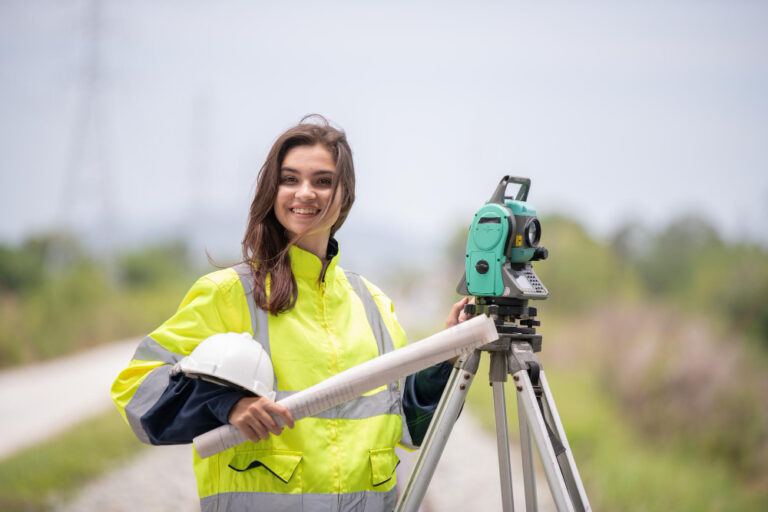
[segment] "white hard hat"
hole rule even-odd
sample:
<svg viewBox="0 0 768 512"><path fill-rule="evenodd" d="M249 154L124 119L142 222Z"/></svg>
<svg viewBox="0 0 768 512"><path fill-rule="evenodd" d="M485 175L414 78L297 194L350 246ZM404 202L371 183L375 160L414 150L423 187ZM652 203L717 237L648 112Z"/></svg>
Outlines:
<svg viewBox="0 0 768 512"><path fill-rule="evenodd" d="M213 335L201 342L194 350L175 365L174 372L180 371L189 377L200 378L220 384L239 387L274 401L274 373L270 358L260 343L256 341L247 333L238 333L230 332Z"/></svg>

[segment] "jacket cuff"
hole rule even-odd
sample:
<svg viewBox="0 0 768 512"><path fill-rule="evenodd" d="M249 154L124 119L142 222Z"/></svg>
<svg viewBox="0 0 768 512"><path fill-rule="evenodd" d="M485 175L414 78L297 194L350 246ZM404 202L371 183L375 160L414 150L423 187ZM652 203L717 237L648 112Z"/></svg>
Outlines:
<svg viewBox="0 0 768 512"><path fill-rule="evenodd" d="M236 403L242 398L246 396L245 393L233 390L232 392L227 394L223 394L211 400L208 406L212 414L223 424L229 423L228 419L229 414Z"/></svg>
<svg viewBox="0 0 768 512"><path fill-rule="evenodd" d="M417 399L420 404L436 405L441 396L452 371L453 366L445 361L436 365L427 368L415 374L415 382L414 391Z"/></svg>

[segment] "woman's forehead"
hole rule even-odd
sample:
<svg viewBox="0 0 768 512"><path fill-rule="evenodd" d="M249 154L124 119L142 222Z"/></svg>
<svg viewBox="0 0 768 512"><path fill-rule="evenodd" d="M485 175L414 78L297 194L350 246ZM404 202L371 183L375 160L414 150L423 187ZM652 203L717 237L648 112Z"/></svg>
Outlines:
<svg viewBox="0 0 768 512"><path fill-rule="evenodd" d="M332 173L336 173L336 166L333 158L331 154L325 146L319 144L311 146L303 145L292 148L286 153L281 166L281 170L285 171L310 172L317 172L322 171Z"/></svg>

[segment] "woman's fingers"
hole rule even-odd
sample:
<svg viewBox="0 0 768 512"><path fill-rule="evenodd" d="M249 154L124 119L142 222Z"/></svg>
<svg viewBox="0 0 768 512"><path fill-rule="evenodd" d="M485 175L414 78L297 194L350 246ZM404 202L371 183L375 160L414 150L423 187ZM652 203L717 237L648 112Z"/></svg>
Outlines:
<svg viewBox="0 0 768 512"><path fill-rule="evenodd" d="M461 311L459 312L458 319L458 323L460 323L472 318L473 315L466 313L462 307ZM470 297L472 298L468 298L465 304L469 303L470 304L475 304L475 297Z"/></svg>
<svg viewBox="0 0 768 512"><path fill-rule="evenodd" d="M290 412L283 406L278 403L272 402L268 406L268 411L272 417L277 416L281 417L285 423L289 428L294 428L294 421L292 416Z"/></svg>
<svg viewBox="0 0 768 512"><path fill-rule="evenodd" d="M265 440L269 438L269 432L267 428L259 421L248 421L248 426L257 436L256 442L259 440Z"/></svg>
<svg viewBox="0 0 768 512"><path fill-rule="evenodd" d="M460 314L463 310L464 305L466 305L469 299L468 297L464 297L453 305L447 318L445 324L446 328L449 328L458 324L460 320Z"/></svg>
<svg viewBox="0 0 768 512"><path fill-rule="evenodd" d="M255 442L269 438L270 433L278 435L282 432L283 427L279 426L273 417L275 415L282 417L289 426L293 428L293 418L286 408L264 397L246 397L239 400L232 409L229 416L229 422L234 425L250 439Z"/></svg>
<svg viewBox="0 0 768 512"><path fill-rule="evenodd" d="M283 426L278 424L276 420L278 417L282 419L284 424L291 428L295 427L292 416L288 410L282 405L270 401L264 404L264 407L259 412L259 417L264 425L274 434L279 434L283 431Z"/></svg>

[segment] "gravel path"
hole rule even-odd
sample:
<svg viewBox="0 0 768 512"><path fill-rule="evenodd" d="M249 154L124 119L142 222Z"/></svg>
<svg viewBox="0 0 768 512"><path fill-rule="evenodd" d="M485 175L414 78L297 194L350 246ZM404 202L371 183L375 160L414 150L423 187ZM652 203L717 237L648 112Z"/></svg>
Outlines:
<svg viewBox="0 0 768 512"><path fill-rule="evenodd" d="M0 433L0 460L27 446L34 445L91 416L106 410L112 404L109 394L110 385L117 374L129 362L139 340L132 339L95 348L86 352L47 362L0 372Z"/></svg>
<svg viewBox="0 0 768 512"><path fill-rule="evenodd" d="M68 504L55 508L55 512L168 512L196 512L200 510L192 467L191 447L187 445L180 446L148 447L142 455L126 466L118 468L85 486L76 498Z"/></svg>

